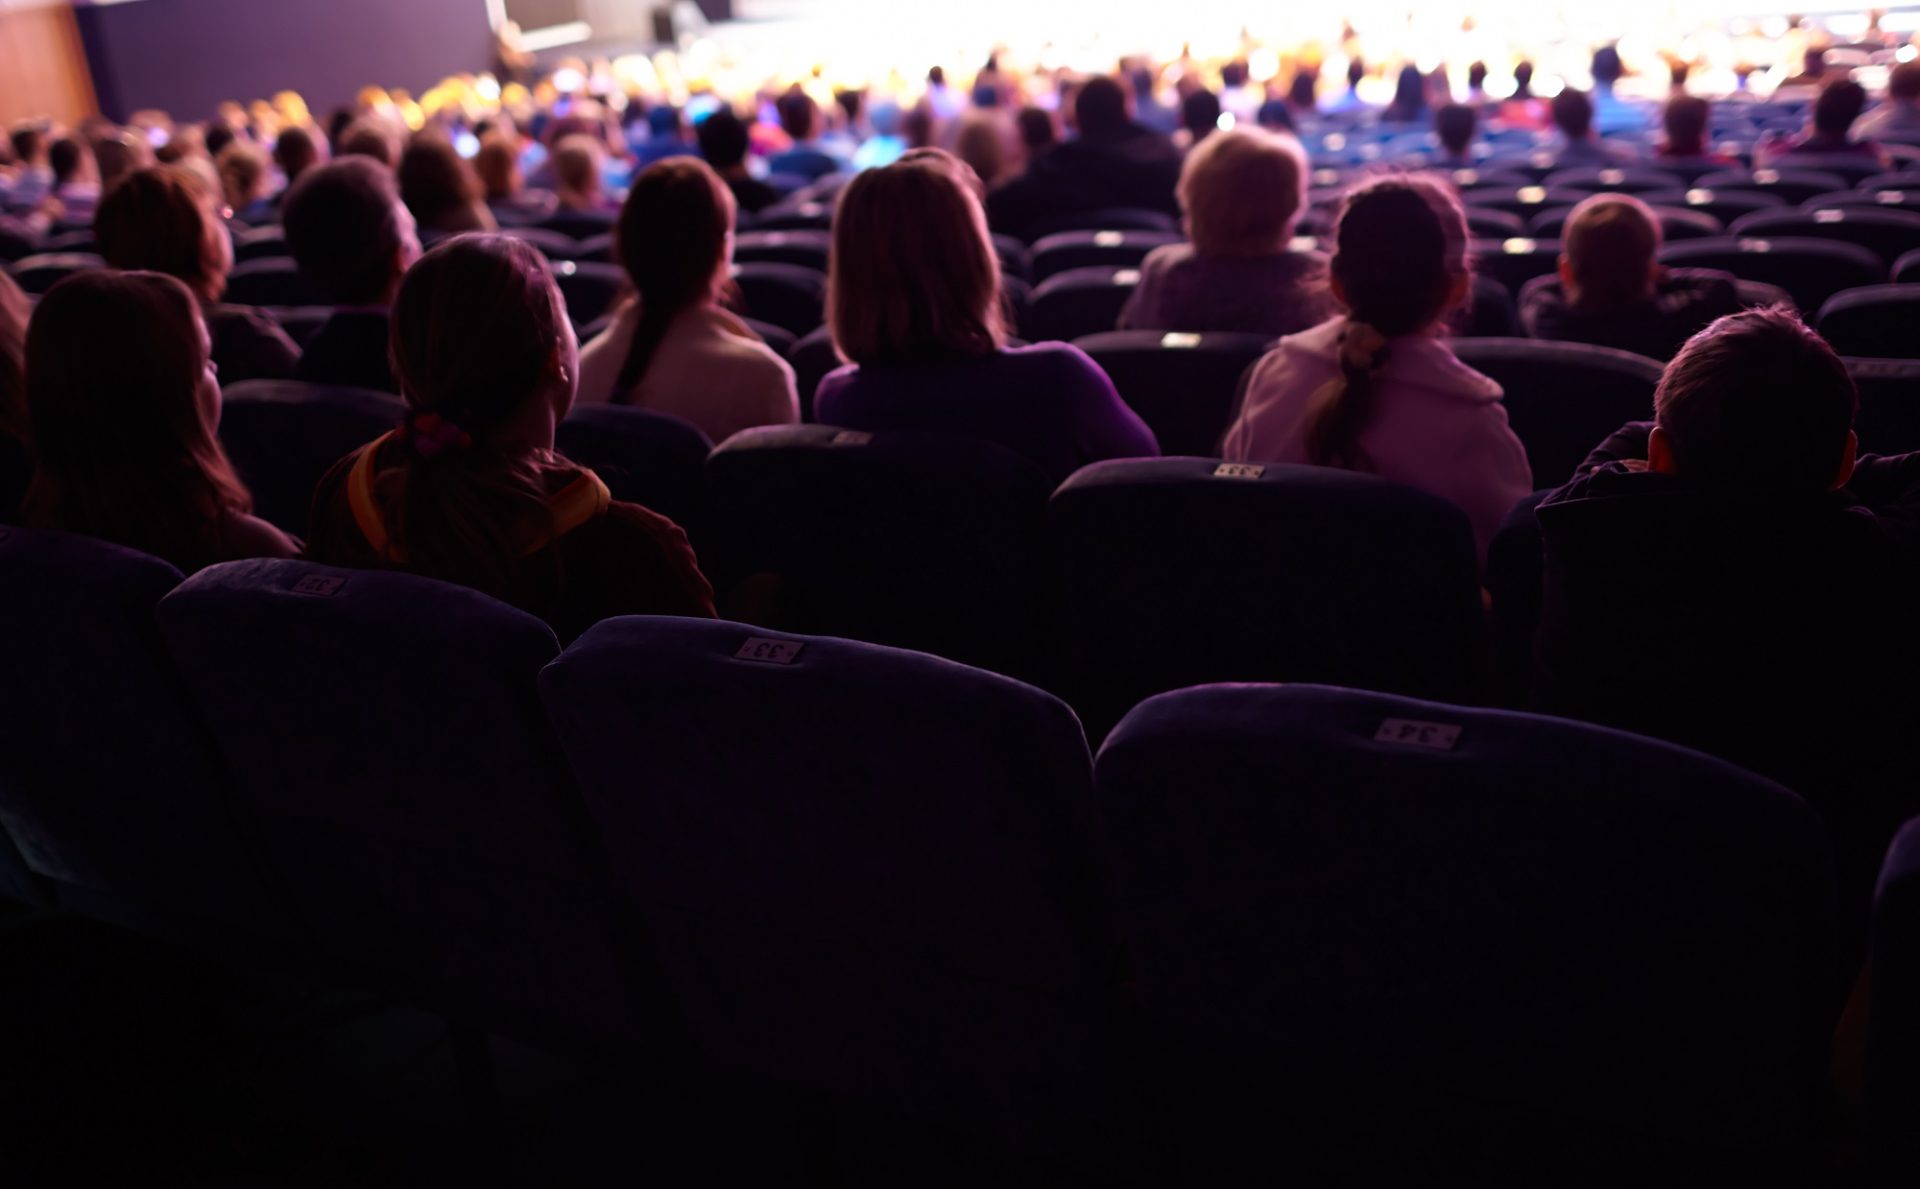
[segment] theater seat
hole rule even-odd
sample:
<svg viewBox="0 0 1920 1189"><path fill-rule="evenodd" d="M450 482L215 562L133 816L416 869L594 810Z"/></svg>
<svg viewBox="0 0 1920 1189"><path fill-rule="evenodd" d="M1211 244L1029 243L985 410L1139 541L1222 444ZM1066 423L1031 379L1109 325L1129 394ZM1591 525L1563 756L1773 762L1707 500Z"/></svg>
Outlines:
<svg viewBox="0 0 1920 1189"><path fill-rule="evenodd" d="M1644 193L1638 196L1650 205L1686 209L1711 216L1724 226L1747 214L1759 211L1791 209L1791 204L1779 194L1735 189L1712 189L1697 184L1689 188Z"/></svg>
<svg viewBox="0 0 1920 1189"><path fill-rule="evenodd" d="M26 256L14 263L9 270L13 278L23 291L31 295L42 295L60 281L79 272L106 268L105 261L95 253L44 253Z"/></svg>
<svg viewBox="0 0 1920 1189"><path fill-rule="evenodd" d="M829 329L823 326L796 341L787 358L794 369L800 406L800 421L810 424L814 418L814 401L819 382L842 365Z"/></svg>
<svg viewBox="0 0 1920 1189"><path fill-rule="evenodd" d="M556 260L552 266L556 283L565 301L570 318L576 327L586 326L612 311L617 300L628 285L624 272L615 265L586 263L569 260Z"/></svg>
<svg viewBox="0 0 1920 1189"><path fill-rule="evenodd" d="M1074 269L1098 267L1117 268L1138 268L1155 248L1185 242L1177 232L1103 230L1062 232L1042 238L1032 245L1031 270L1035 282L1043 282L1054 275Z"/></svg>
<svg viewBox="0 0 1920 1189"><path fill-rule="evenodd" d="M290 256L290 249L285 238L284 229L278 225L274 225L253 229L233 236L234 256L237 263L255 259L285 257Z"/></svg>
<svg viewBox="0 0 1920 1189"><path fill-rule="evenodd" d="M1242 377L1273 345L1275 340L1265 335L1164 333L1159 331L1118 331L1084 337L1075 343L1106 371L1125 402L1148 424L1165 455L1214 455L1236 411Z"/></svg>
<svg viewBox="0 0 1920 1189"><path fill-rule="evenodd" d="M328 306L264 307L263 312L270 316L302 350L318 335L332 315L334 309Z"/></svg>
<svg viewBox="0 0 1920 1189"><path fill-rule="evenodd" d="M1015 278L1028 283L1033 283L1032 258L1028 246L1019 238L1004 234L996 233L991 236L991 241L1002 270L1003 277Z"/></svg>
<svg viewBox="0 0 1920 1189"><path fill-rule="evenodd" d="M783 328L742 316L739 320L762 341L766 346L784 359L790 355L798 337Z"/></svg>
<svg viewBox="0 0 1920 1189"><path fill-rule="evenodd" d="M1841 173L1797 166L1786 168L1764 168L1753 170L1729 170L1702 176L1694 183L1697 189L1742 192L1770 195L1779 198L1788 206L1796 206L1817 194L1848 188L1852 183Z"/></svg>
<svg viewBox="0 0 1920 1189"><path fill-rule="evenodd" d="M1522 333L1515 297L1500 280L1476 272L1471 279L1471 291L1468 305L1457 310L1449 317L1449 328L1454 335L1464 337L1515 337Z"/></svg>
<svg viewBox="0 0 1920 1189"><path fill-rule="evenodd" d="M1740 277L1776 285L1788 291L1803 312L1812 315L1829 297L1845 289L1881 283L1887 275L1887 265L1869 250L1853 244L1824 239L1727 237L1666 244L1658 255L1661 263L1676 267L1723 269Z"/></svg>
<svg viewBox="0 0 1920 1189"><path fill-rule="evenodd" d="M1460 360L1501 384L1510 425L1526 449L1536 487L1554 486L1566 481L1592 448L1627 421L1651 418L1653 393L1663 369L1660 363L1625 351L1586 344L1486 338L1457 340L1452 346Z"/></svg>
<svg viewBox="0 0 1920 1189"><path fill-rule="evenodd" d="M1909 283L1920 282L1920 250L1916 250L1904 254L1895 261L1892 273L1893 283Z"/></svg>
<svg viewBox="0 0 1920 1189"><path fill-rule="evenodd" d="M1920 451L1920 360L1867 358L1853 358L1845 361L1859 393L1860 405L1855 425L1861 453L1892 454Z"/></svg>
<svg viewBox="0 0 1920 1189"><path fill-rule="evenodd" d="M1209 458L1101 462L1078 472L1055 492L1050 516L1073 652L1069 687L1094 739L1147 695L1208 681L1273 680L1321 681L1444 696L1463 696L1470 683L1481 614L1475 547L1466 515L1444 500L1375 477L1327 468L1219 463Z"/></svg>
<svg viewBox="0 0 1920 1189"><path fill-rule="evenodd" d="M1142 231L1175 233L1179 231L1178 222L1173 216L1158 210L1135 208L1103 208L1094 210L1072 212L1039 218L1032 221L1029 230L1029 242L1033 243L1049 235L1077 231Z"/></svg>
<svg viewBox="0 0 1920 1189"><path fill-rule="evenodd" d="M552 262L581 260L581 243L571 236L552 230L536 227L510 227L500 230L501 235L527 242L537 248Z"/></svg>
<svg viewBox="0 0 1920 1189"><path fill-rule="evenodd" d="M610 232L587 237L579 241L571 258L582 262L603 263L615 263L613 255L613 237Z"/></svg>
<svg viewBox="0 0 1920 1189"><path fill-rule="evenodd" d="M1157 697L1132 712L1100 749L1095 778L1149 1050L1145 1112L1177 1155L1159 1184L1514 1185L1668 1183L1804 1184L1815 1175L1833 889L1820 819L1789 792L1716 760L1661 743L1571 722L1338 689L1300 686L1211 686Z"/></svg>
<svg viewBox="0 0 1920 1189"><path fill-rule="evenodd" d="M1135 268L1090 267L1073 269L1049 277L1033 290L1031 302L1021 326L1022 336L1032 342L1067 341L1114 330L1120 314L1139 282L1140 272Z"/></svg>
<svg viewBox="0 0 1920 1189"><path fill-rule="evenodd" d="M807 230L827 231L832 227L833 207L830 202L816 201L791 202L784 202L750 217L742 215L741 231L761 232Z"/></svg>
<svg viewBox="0 0 1920 1189"><path fill-rule="evenodd" d="M1114 1086L1113 1001L1119 982L1093 819L1085 741L1071 712L1054 697L1014 681L921 654L721 622L629 617L598 624L541 675L541 691L624 889L685 1009L693 1041L717 1061L894 1117L935 1124L947 1138L902 1179L856 1183L949 1183L947 1162L976 1135L1045 1148L1091 1130L1116 1145L1100 1122ZM866 1128L866 1139L884 1147L892 1132ZM857 1142L844 1158L857 1166L869 1153Z"/></svg>
<svg viewBox="0 0 1920 1189"><path fill-rule="evenodd" d="M1541 183L1549 189L1583 190L1593 193L1609 192L1635 194L1674 188L1685 184L1683 179L1660 168L1631 166L1614 167L1579 167L1560 170L1548 175Z"/></svg>
<svg viewBox="0 0 1920 1189"><path fill-rule="evenodd" d="M1826 301L1819 312L1817 326L1822 336L1842 356L1920 359L1920 301L1920 284L1887 284L1842 291Z"/></svg>
<svg viewBox="0 0 1920 1189"><path fill-rule="evenodd" d="M792 265L812 269L823 274L828 270L831 252L831 234L826 231L803 230L745 232L736 236L733 257L735 264L770 263Z"/></svg>
<svg viewBox="0 0 1920 1189"><path fill-rule="evenodd" d="M1894 261L1908 251L1920 250L1920 214L1888 209L1838 206L1818 209L1778 212L1758 212L1734 221L1729 232L1735 236L1774 239L1784 237L1826 239L1855 244L1870 250L1881 260L1883 278Z"/></svg>
<svg viewBox="0 0 1920 1189"><path fill-rule="evenodd" d="M246 816L236 809L202 729L186 707L183 690L162 653L153 615L156 602L180 581L178 570L154 557L86 537L0 527L0 712L8 726L0 755L0 825L58 906L231 953L285 939L294 931L254 852Z"/></svg>
<svg viewBox="0 0 1920 1189"><path fill-rule="evenodd" d="M1668 241L1712 237L1724 234L1724 226L1711 215L1704 212L1683 207L1660 206L1650 208L1661 229L1663 238ZM1554 240L1560 239L1567 219L1572 213L1574 207L1561 207L1544 211L1533 217L1526 234Z"/></svg>
<svg viewBox="0 0 1920 1189"><path fill-rule="evenodd" d="M337 461L384 433L399 426L407 414L403 400L390 394L360 389L312 385L294 381L246 381L223 390L220 435L223 446L253 496L256 514L295 536L306 536L315 486Z"/></svg>
<svg viewBox="0 0 1920 1189"><path fill-rule="evenodd" d="M1050 482L1036 467L999 447L964 437L913 433L858 433L827 426L810 425L746 430L720 445L708 459L706 497L708 540L700 559L721 595L723 612L769 626L909 647L1022 677L1043 678L1053 650L1044 524Z"/></svg>
<svg viewBox="0 0 1920 1189"><path fill-rule="evenodd" d="M1904 188L1882 188L1836 191L1814 196L1801 205L1803 210L1816 210L1830 208L1854 208L1891 210L1920 214L1920 184Z"/></svg>
<svg viewBox="0 0 1920 1189"><path fill-rule="evenodd" d="M537 674L559 651L547 625L476 592L404 574L336 569L293 561L244 561L203 570L166 598L158 611L162 635L246 805L257 815L274 868L325 952L369 981L486 1029L540 1039L584 1040L630 1032L629 1010L605 909L604 867L534 689Z"/></svg>
<svg viewBox="0 0 1920 1189"><path fill-rule="evenodd" d="M595 471L617 500L637 503L674 521L691 534L699 521L704 465L712 444L700 429L674 416L638 408L600 404L576 406L557 428L556 443L562 455Z"/></svg>
<svg viewBox="0 0 1920 1189"><path fill-rule="evenodd" d="M1866 1126L1869 1184L1892 1186L1913 1183L1920 1178L1920 1133L1913 1124L1920 1115L1920 818L1904 825L1890 846L1874 897L1871 935L1870 992L1866 1054Z"/></svg>
<svg viewBox="0 0 1920 1189"><path fill-rule="evenodd" d="M1492 187L1476 187L1461 191L1460 198L1468 207L1482 207L1510 212L1526 219L1544 210L1556 207L1575 205L1591 194L1586 190L1551 188L1537 185L1514 188Z"/></svg>
<svg viewBox="0 0 1920 1189"><path fill-rule="evenodd" d="M746 263L734 266L733 279L741 298L742 312L747 316L782 328L797 336L804 336L823 325L827 277L816 270L778 263Z"/></svg>
<svg viewBox="0 0 1920 1189"><path fill-rule="evenodd" d="M264 256L237 264L229 275L223 300L236 305L267 307L316 306L329 304L300 271L296 262L290 256Z"/></svg>
<svg viewBox="0 0 1920 1189"><path fill-rule="evenodd" d="M584 240L596 235L609 233L618 219L614 211L586 211L562 209L555 211L535 225L539 229L558 233L576 241Z"/></svg>
<svg viewBox="0 0 1920 1189"><path fill-rule="evenodd" d="M1469 246L1475 272L1501 282L1515 298L1527 282L1539 276L1550 275L1557 269L1561 248L1559 241L1522 237L1496 241L1475 241Z"/></svg>
<svg viewBox="0 0 1920 1189"><path fill-rule="evenodd" d="M1490 240L1503 240L1527 236L1527 220L1514 213L1489 207L1471 206L1464 210L1470 236L1475 239ZM1327 229L1331 232L1331 222Z"/></svg>

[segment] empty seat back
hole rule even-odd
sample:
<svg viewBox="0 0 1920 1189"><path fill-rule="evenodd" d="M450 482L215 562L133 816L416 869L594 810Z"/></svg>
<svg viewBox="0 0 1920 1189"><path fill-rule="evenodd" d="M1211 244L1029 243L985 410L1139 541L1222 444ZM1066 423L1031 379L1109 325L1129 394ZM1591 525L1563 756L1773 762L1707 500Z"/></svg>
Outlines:
<svg viewBox="0 0 1920 1189"><path fill-rule="evenodd" d="M24 292L35 295L44 294L58 282L75 273L106 268L104 258L92 253L45 253L25 257L12 265L10 271L13 278Z"/></svg>
<svg viewBox="0 0 1920 1189"><path fill-rule="evenodd" d="M1786 237L1729 237L1668 243L1660 250L1660 262L1671 266L1719 268L1742 278L1774 284L1789 292L1803 312L1812 315L1830 297L1841 290L1879 283L1886 278L1888 266L1873 252L1857 245L1833 240Z"/></svg>
<svg viewBox="0 0 1920 1189"><path fill-rule="evenodd" d="M1866 1057L1866 1133L1872 1184L1892 1186L1913 1183L1920 1175L1920 1133L1913 1124L1920 1115L1920 819L1908 822L1896 835L1881 871L1873 903L1870 975L1871 991Z"/></svg>
<svg viewBox="0 0 1920 1189"><path fill-rule="evenodd" d="M1789 168L1764 168L1751 171L1731 170L1705 175L1696 180L1695 187L1700 189L1755 193L1777 197L1790 206L1797 205L1818 194L1846 188L1852 184L1843 175L1830 171L1796 167Z"/></svg>
<svg viewBox="0 0 1920 1189"><path fill-rule="evenodd" d="M617 265L581 262L573 260L557 260L552 263L552 271L567 307L569 316L575 326L586 326L610 312L628 282L624 273Z"/></svg>
<svg viewBox="0 0 1920 1189"><path fill-rule="evenodd" d="M778 263L808 268L824 274L828 269L831 251L831 234L826 231L803 230L745 232L735 238L733 260L737 263Z"/></svg>
<svg viewBox="0 0 1920 1189"><path fill-rule="evenodd" d="M1078 231L1143 231L1173 233L1179 230L1176 218L1161 211L1138 208L1103 208L1094 210L1070 212L1037 218L1026 228L1030 241L1035 243L1049 235Z"/></svg>
<svg viewBox="0 0 1920 1189"><path fill-rule="evenodd" d="M1525 447L1536 487L1552 486L1566 481L1592 448L1627 421L1651 418L1653 395L1663 369L1658 362L1617 349L1584 344L1484 338L1459 340L1452 345L1460 360L1501 384L1510 425Z"/></svg>
<svg viewBox="0 0 1920 1189"><path fill-rule="evenodd" d="M1730 228L1731 235L1768 239L1791 237L1833 240L1861 245L1883 261L1882 278L1902 254L1920 248L1920 214L1876 207L1830 206L1821 208L1786 211L1757 212L1735 221Z"/></svg>
<svg viewBox="0 0 1920 1189"><path fill-rule="evenodd" d="M1688 188L1645 193L1639 197L1651 205L1675 207L1709 215L1725 226L1738 218L1755 211L1788 209L1791 204L1783 197L1777 194L1735 189L1710 189L1697 184Z"/></svg>
<svg viewBox="0 0 1920 1189"><path fill-rule="evenodd" d="M1307 686L1210 687L1165 695L1134 710L1101 749L1095 776L1147 1031L1161 1042L1167 1121L1182 1127L1192 1168L1175 1183L1220 1183L1216 1173L1255 1161L1305 1183L1531 1184L1543 1168L1579 1169L1578 1183L1733 1177L1744 1183L1788 1184L1809 1171L1831 932L1832 886L1819 818L1786 790L1706 756L1600 728L1524 715ZM1273 1119L1287 1120L1285 1151L1272 1144Z"/></svg>
<svg viewBox="0 0 1920 1189"><path fill-rule="evenodd" d="M1148 424L1165 455L1214 456L1236 409L1241 378L1273 345L1274 340L1263 335L1162 333L1158 331L1121 331L1089 336L1075 343L1106 371L1127 404Z"/></svg>
<svg viewBox="0 0 1920 1189"><path fill-rule="evenodd" d="M1498 280L1516 297L1527 282L1538 276L1552 274L1557 267L1561 249L1559 241L1522 237L1497 241L1475 241L1471 246L1475 272Z"/></svg>
<svg viewBox="0 0 1920 1189"><path fill-rule="evenodd" d="M1860 403L1855 425L1860 453L1897 454L1920 450L1920 360L1869 358L1846 359L1847 368L1857 387Z"/></svg>
<svg viewBox="0 0 1920 1189"><path fill-rule="evenodd" d="M1092 267L1137 268L1153 250L1159 247L1183 242L1180 235L1171 232L1110 230L1062 232L1042 238L1032 245L1031 264L1033 279L1038 282L1071 269Z"/></svg>
<svg viewBox="0 0 1920 1189"><path fill-rule="evenodd" d="M1920 358L1920 336L1914 332L1920 328L1920 284L1891 284L1869 286L1840 292L1823 303L1817 321L1818 330L1835 350L1845 356L1892 358Z"/></svg>
<svg viewBox="0 0 1920 1189"><path fill-rule="evenodd" d="M253 496L256 514L295 536L306 536L315 487L337 461L400 424L406 413L405 402L390 394L361 389L312 385L294 381L246 381L223 390L220 435L222 444Z"/></svg>
<svg viewBox="0 0 1920 1189"><path fill-rule="evenodd" d="M705 460L713 445L697 427L670 415L637 408L603 405L578 405L557 427L556 444L563 455L596 471L615 499L639 504L691 530L699 519Z"/></svg>
<svg viewBox="0 0 1920 1189"><path fill-rule="evenodd" d="M769 263L746 263L735 266L733 278L741 299L743 313L754 319L775 325L797 336L804 336L823 325L826 288L826 276L815 270L787 264Z"/></svg>
<svg viewBox="0 0 1920 1189"><path fill-rule="evenodd" d="M1141 279L1138 268L1087 267L1067 270L1049 277L1033 290L1027 312L1019 327L1022 336L1031 342L1068 341L1114 330L1121 312Z"/></svg>
<svg viewBox="0 0 1920 1189"><path fill-rule="evenodd" d="M566 261L582 259L580 252L581 242L561 232L534 227L509 227L501 230L500 234L528 243L540 250L550 261Z"/></svg>
<svg viewBox="0 0 1920 1189"><path fill-rule="evenodd" d="M229 275L223 299L234 304L252 306L315 306L329 304L307 279L289 255L255 257L237 264Z"/></svg>

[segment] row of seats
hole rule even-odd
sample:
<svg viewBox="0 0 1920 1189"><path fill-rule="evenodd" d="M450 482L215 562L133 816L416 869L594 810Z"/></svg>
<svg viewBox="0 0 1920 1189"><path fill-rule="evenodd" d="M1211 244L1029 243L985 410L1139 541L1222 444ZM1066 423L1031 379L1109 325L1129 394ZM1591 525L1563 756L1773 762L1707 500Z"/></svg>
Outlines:
<svg viewBox="0 0 1920 1189"><path fill-rule="evenodd" d="M16 734L0 758L7 887L16 894L410 998L478 1027L560 1044L646 1043L679 1030L703 1058L1087 1167L1157 1172L1162 1183L1218 1183L1253 1168L1320 1179L1509 1179L1544 1169L1802 1184L1816 1158L1833 894L1820 821L1785 790L1677 747L1573 723L1313 686L1212 686L1156 697L1131 712L1093 762L1072 712L1041 690L921 654L721 622L635 618L603 622L562 654L545 625L475 593L417 578L278 561L227 563L186 580L155 559L79 537L0 529L0 707ZM1876 1101L1889 1119L1914 1099L1913 1000L1875 996ZM1880 938L1895 988L1912 970L1919 838L1910 828L1889 867ZM1147 642L1119 632L1097 642L1114 655Z"/></svg>

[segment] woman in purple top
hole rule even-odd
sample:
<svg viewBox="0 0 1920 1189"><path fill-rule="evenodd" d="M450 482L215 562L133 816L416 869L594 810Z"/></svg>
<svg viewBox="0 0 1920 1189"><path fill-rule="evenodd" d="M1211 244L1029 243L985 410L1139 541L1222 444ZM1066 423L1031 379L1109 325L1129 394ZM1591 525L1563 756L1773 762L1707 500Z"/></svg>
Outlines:
<svg viewBox="0 0 1920 1189"><path fill-rule="evenodd" d="M1280 337L1318 325L1336 312L1325 282L1325 260L1318 253L1289 251L1295 222L1305 202L1306 161L1295 140L1264 132L1234 131L1211 135L1188 155L1177 190L1190 243L1157 248L1143 264L1141 280L1119 319L1120 329L1256 333Z"/></svg>
<svg viewBox="0 0 1920 1189"><path fill-rule="evenodd" d="M827 316L837 350L851 364L825 377L816 393L816 415L819 422L866 431L909 430L955 433L991 441L1029 459L1059 481L1092 461L1159 454L1152 432L1121 400L1106 374L1078 348L1058 343L1013 349L1006 348L999 267L969 169L947 153L922 152L891 166L862 173L844 190L835 220Z"/></svg>

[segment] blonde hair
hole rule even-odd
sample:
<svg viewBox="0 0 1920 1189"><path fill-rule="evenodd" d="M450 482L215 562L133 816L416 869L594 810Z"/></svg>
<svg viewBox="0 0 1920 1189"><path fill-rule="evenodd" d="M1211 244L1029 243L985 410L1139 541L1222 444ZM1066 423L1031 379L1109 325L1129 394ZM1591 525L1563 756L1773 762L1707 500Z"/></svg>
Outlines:
<svg viewBox="0 0 1920 1189"><path fill-rule="evenodd" d="M1602 194L1585 199L1574 208L1563 225L1562 240L1571 278L1566 296L1576 307L1601 308L1624 306L1646 300L1652 294L1654 261L1662 242L1661 227L1651 211L1641 200L1625 194Z"/></svg>
<svg viewBox="0 0 1920 1189"><path fill-rule="evenodd" d="M1259 256L1283 250L1305 201L1306 159L1296 140L1268 133L1238 130L1209 136L1189 153L1179 179L1177 194L1194 249L1202 256Z"/></svg>
<svg viewBox="0 0 1920 1189"><path fill-rule="evenodd" d="M251 145L236 139L222 149L216 160L216 164L226 204L238 212L244 210L262 195L270 163L265 153Z"/></svg>
<svg viewBox="0 0 1920 1189"><path fill-rule="evenodd" d="M970 170L949 154L928 149L890 166L861 173L844 189L834 221L828 297L828 323L840 356L855 363L894 363L984 356L1002 347L1005 335L1001 304L1001 274L980 201L969 183Z"/></svg>
<svg viewBox="0 0 1920 1189"><path fill-rule="evenodd" d="M555 179L561 188L576 194L587 195L598 193L600 186L599 170L602 158L602 149L592 137L582 134L574 134L562 138L552 151L551 161Z"/></svg>

